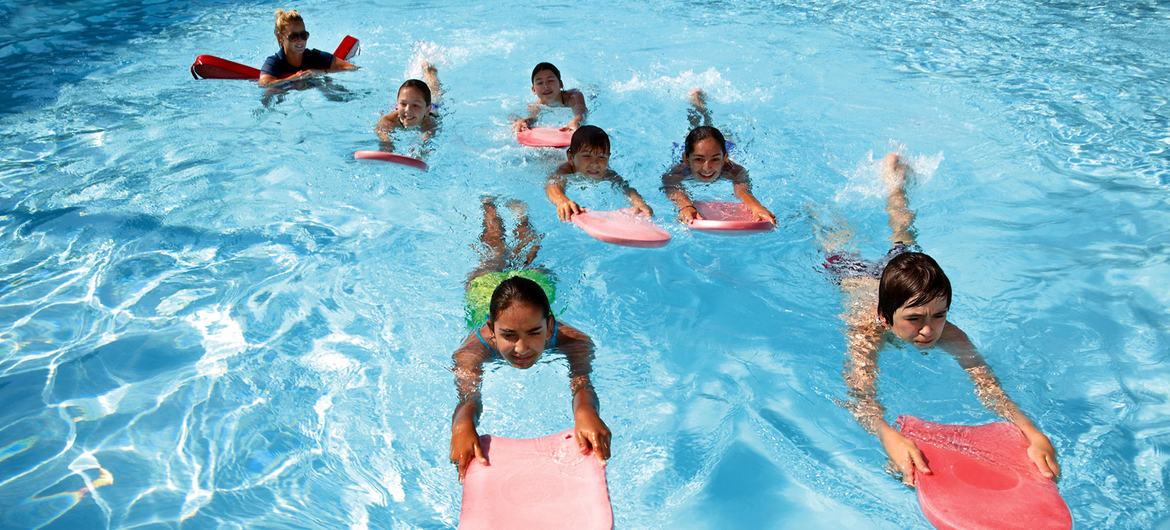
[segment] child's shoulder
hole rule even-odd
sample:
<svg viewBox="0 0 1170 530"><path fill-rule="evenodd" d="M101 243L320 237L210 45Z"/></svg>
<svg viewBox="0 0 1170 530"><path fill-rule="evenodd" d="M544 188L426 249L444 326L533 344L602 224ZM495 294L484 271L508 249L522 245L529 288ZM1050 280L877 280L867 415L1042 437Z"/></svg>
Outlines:
<svg viewBox="0 0 1170 530"><path fill-rule="evenodd" d="M566 322L558 320L557 323L557 335L558 342L562 342L566 340L571 341L587 341L591 342L591 339L588 334Z"/></svg>
<svg viewBox="0 0 1170 530"><path fill-rule="evenodd" d="M485 361L491 357L491 353L487 347L480 338L480 328L474 328L468 335L464 341L458 348L453 355L457 360L475 363Z"/></svg>
<svg viewBox="0 0 1170 530"><path fill-rule="evenodd" d="M437 128L439 119L438 115L433 112L427 114L424 118L421 126L425 130L432 131Z"/></svg>
<svg viewBox="0 0 1170 530"><path fill-rule="evenodd" d="M567 104L572 103L584 103L584 96L580 89L574 88L562 90L562 101Z"/></svg>
<svg viewBox="0 0 1170 530"><path fill-rule="evenodd" d="M731 179L735 181L746 180L748 175L748 171L745 167L729 159L725 160L725 171Z"/></svg>
<svg viewBox="0 0 1170 530"><path fill-rule="evenodd" d="M398 110L393 110L379 118L378 127L385 129L392 129L398 125Z"/></svg>
<svg viewBox="0 0 1170 530"><path fill-rule="evenodd" d="M566 160L568 161L561 162L554 170L550 177L563 177L575 173L576 169L571 160Z"/></svg>

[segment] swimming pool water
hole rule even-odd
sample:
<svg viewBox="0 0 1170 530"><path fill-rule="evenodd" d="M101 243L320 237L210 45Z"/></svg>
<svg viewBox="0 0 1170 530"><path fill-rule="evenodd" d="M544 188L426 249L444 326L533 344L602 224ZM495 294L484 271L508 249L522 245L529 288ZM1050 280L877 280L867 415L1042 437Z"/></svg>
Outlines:
<svg viewBox="0 0 1170 530"><path fill-rule="evenodd" d="M1078 528L1165 528L1170 467L1170 351L1167 334L1170 164L1170 8L1158 1L1122 4L861 2L633 2L610 5L432 2L308 2L300 4L315 47L330 51L347 32L362 39L361 71L331 76L331 86L269 97L249 82L191 80L186 68L200 52L257 65L274 50L271 3L78 2L0 7L5 105L0 118L0 528L436 528L457 524L461 488L447 459L450 416L454 401L449 352L463 339L462 280L476 265L481 195L523 199L544 239L539 261L558 275L558 314L592 335L598 346L594 380L615 444L607 476L618 528L925 528L915 496L883 472L884 453L844 409L842 298L822 273L811 217L846 220L863 254L884 252L886 228L875 162L888 150L901 150L917 173L909 189L921 245L945 267L956 288L952 319L970 334L1011 395L1053 441L1064 471L1060 486ZM507 122L529 99L528 74L547 59L589 97L590 120L612 135L612 165L645 196L675 240L657 251L609 247L560 222L542 194L543 177L561 155L514 146ZM692 234L676 225L658 179L687 130L685 94L694 85L707 89L716 125L729 134L761 200L780 218L778 231L744 238ZM444 86L443 123L425 173L351 160L353 150L377 148L372 128L399 84L424 57L436 63ZM890 349L882 357L879 391L889 412L955 423L991 422L962 371L945 355ZM486 376L481 433L536 437L571 425L565 366L554 360L525 371L497 367ZM572 198L598 208L624 204L611 188L569 189Z"/></svg>

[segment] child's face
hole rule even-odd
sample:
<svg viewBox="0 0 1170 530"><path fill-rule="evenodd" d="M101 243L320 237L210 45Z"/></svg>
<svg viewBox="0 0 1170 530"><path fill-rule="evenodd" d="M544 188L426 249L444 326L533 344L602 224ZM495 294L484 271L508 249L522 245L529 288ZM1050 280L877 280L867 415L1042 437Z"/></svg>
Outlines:
<svg viewBox="0 0 1170 530"><path fill-rule="evenodd" d="M396 110L398 111L400 120L403 126L408 127L420 126L430 109L427 104L423 93L412 87L407 87L400 90L398 94Z"/></svg>
<svg viewBox="0 0 1170 530"><path fill-rule="evenodd" d="M551 70L542 70L533 77L532 91L537 96L541 103L546 104L557 102L559 103L560 92L564 85Z"/></svg>
<svg viewBox="0 0 1170 530"><path fill-rule="evenodd" d="M495 346L502 357L514 367L524 369L532 367L540 357L550 336L551 330L551 317L545 318L540 309L524 303L515 303L502 311L493 323L493 329Z"/></svg>
<svg viewBox="0 0 1170 530"><path fill-rule="evenodd" d="M593 178L602 178L608 171L608 165L609 153L597 147L589 146L585 146L569 157L576 171Z"/></svg>
<svg viewBox="0 0 1170 530"><path fill-rule="evenodd" d="M696 142L693 150L689 156L685 156L684 160L693 175L704 180L710 180L716 178L720 173L724 165L725 157L723 149L714 138L706 138Z"/></svg>
<svg viewBox="0 0 1170 530"><path fill-rule="evenodd" d="M937 298L923 305L899 307L894 313L890 329L895 335L919 348L927 348L933 346L941 336L945 327L948 308L946 298Z"/></svg>

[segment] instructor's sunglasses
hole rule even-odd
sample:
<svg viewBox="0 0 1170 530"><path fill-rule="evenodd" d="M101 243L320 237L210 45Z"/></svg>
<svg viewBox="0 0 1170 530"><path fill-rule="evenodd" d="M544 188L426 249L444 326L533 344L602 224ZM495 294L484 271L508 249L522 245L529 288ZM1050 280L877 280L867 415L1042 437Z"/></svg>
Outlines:
<svg viewBox="0 0 1170 530"><path fill-rule="evenodd" d="M286 35L289 40L307 40L311 34L307 31L302 31L300 32L291 32Z"/></svg>

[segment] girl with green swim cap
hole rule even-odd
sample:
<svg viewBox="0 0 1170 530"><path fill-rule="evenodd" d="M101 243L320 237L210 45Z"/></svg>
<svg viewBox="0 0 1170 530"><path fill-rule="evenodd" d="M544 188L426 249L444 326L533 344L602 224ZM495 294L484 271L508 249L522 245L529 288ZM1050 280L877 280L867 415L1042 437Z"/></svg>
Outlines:
<svg viewBox="0 0 1170 530"><path fill-rule="evenodd" d="M484 364L498 358L517 368L526 369L534 366L545 351L552 349L564 355L568 362L577 442L583 452L592 452L602 463L610 457L610 431L598 414L599 402L590 380L593 343L585 333L556 319L551 310L551 301L556 293L547 274L532 266L539 248L540 237L528 222L526 207L519 200L507 203L519 218L513 234L517 244L510 250L504 241L504 227L493 200L483 201L483 232L481 236L486 252L483 262L469 277L467 284L467 313L473 330L453 354L454 369L459 400L453 416L450 459L456 466L461 482L473 458L487 464L476 427L482 408L480 391Z"/></svg>

